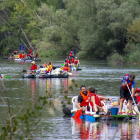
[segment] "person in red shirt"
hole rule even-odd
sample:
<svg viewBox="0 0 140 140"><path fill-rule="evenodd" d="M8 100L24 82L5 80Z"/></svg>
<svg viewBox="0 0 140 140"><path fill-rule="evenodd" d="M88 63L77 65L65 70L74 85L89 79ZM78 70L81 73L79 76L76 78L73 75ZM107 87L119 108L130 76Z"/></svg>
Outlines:
<svg viewBox="0 0 140 140"><path fill-rule="evenodd" d="M91 103L91 105L93 108L93 109L96 113L100 111L103 112L105 112L106 115L108 112L104 105L102 103L100 99L100 95L99 97L95 92L95 90L92 86L89 90L89 94ZM109 100L109 99L108 98L108 100Z"/></svg>
<svg viewBox="0 0 140 140"><path fill-rule="evenodd" d="M36 66L35 61L32 61L31 64L32 64L30 70L29 69L27 73L30 74L35 74L35 73L37 69L37 64Z"/></svg>
<svg viewBox="0 0 140 140"><path fill-rule="evenodd" d="M38 57L38 53L36 53L35 58L37 61Z"/></svg>
<svg viewBox="0 0 140 140"><path fill-rule="evenodd" d="M136 88L135 92L134 93L135 93L134 100L137 105L137 107L135 106L133 107L134 108L134 110L136 113L139 113L140 110L140 89L139 88ZM138 107L138 109L137 108ZM139 111L138 111L139 110Z"/></svg>

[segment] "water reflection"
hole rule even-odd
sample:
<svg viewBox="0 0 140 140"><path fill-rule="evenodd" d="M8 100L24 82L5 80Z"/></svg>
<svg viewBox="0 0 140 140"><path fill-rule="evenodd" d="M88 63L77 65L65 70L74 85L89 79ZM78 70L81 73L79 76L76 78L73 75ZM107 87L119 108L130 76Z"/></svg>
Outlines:
<svg viewBox="0 0 140 140"><path fill-rule="evenodd" d="M106 122L93 122L93 123L83 120L79 119L75 119L71 118L72 126L72 135L74 139L78 139L80 138L82 140L86 139L103 140L110 140L114 139L127 140L131 140L140 139L140 131L139 126L137 122L138 121L132 122L131 121L125 122L110 121Z"/></svg>

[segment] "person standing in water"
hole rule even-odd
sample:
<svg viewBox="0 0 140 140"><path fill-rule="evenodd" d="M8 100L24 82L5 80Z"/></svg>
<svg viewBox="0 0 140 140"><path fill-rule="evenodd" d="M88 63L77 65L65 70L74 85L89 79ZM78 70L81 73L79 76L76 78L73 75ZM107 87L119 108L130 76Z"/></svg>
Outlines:
<svg viewBox="0 0 140 140"><path fill-rule="evenodd" d="M124 99L126 98L127 102L128 100L129 106L129 110L128 115L133 115L132 106L132 98L134 97L134 93L135 79L135 75L130 75L128 74L124 76L121 86L120 91L120 106L119 115L122 115L122 111ZM131 93L129 91L130 88ZM129 86L129 90L128 88ZM130 94L132 93L132 95Z"/></svg>

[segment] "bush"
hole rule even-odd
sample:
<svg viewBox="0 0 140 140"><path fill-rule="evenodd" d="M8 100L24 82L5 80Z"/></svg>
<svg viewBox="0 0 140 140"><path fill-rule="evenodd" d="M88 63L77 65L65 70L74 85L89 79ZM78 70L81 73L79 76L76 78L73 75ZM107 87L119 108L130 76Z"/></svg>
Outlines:
<svg viewBox="0 0 140 140"><path fill-rule="evenodd" d="M114 54L113 54L108 57L107 58L107 59L109 63L120 64L124 64L124 61L122 56L117 53L116 53Z"/></svg>
<svg viewBox="0 0 140 140"><path fill-rule="evenodd" d="M140 55L139 51L135 51L135 52L130 53L129 60L130 63L138 63L136 64L140 63Z"/></svg>

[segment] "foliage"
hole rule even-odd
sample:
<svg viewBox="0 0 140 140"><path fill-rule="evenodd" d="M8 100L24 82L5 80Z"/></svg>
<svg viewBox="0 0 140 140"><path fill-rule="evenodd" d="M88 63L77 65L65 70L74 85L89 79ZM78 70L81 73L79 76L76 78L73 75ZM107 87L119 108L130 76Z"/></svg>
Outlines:
<svg viewBox="0 0 140 140"><path fill-rule="evenodd" d="M63 0L32 0L32 3L28 0L23 1L13 0L2 1L1 8L1 16L2 14L1 23L0 34L2 34L0 37L2 41L1 42L0 46L3 52L10 52L22 43L22 44L26 44L27 52L30 47L37 50L41 56L51 56L56 55L61 56L69 54L69 50L72 49L81 58L105 58L111 54L115 52L125 56L127 53L126 48L129 43L139 43L139 26L140 22L139 18L140 12L140 4L138 0L112 0L97 0L99 1L91 0L69 0L71 1Z"/></svg>
<svg viewBox="0 0 140 140"><path fill-rule="evenodd" d="M69 92L73 91L74 89L74 87L78 87L77 82L76 84L75 80L72 80L72 85L66 89L62 88L61 90L56 92L56 90L54 89L48 89L46 92L45 96L41 96L37 98L39 99L33 104L29 103L28 106L26 103L26 106L22 105L21 104L22 107L15 113L17 114L13 114L14 110L13 109L13 105L10 104L10 100L7 95L8 95L6 90L5 89L3 81L0 82L0 86L4 92L6 98L4 99L0 94L0 98L7 107L8 117L4 119L4 123L5 122L1 129L2 129L2 132L0 136L0 139L12 139L10 140L18 139L22 140L23 139L33 139L35 132L41 121L41 118L43 113L43 109L45 109L45 111L47 107L48 115L49 116L53 115L54 110L56 110L60 107L60 101L63 108L64 107L68 104L71 104L71 97L68 97ZM57 93L59 92L64 96L60 98L56 93Z"/></svg>

